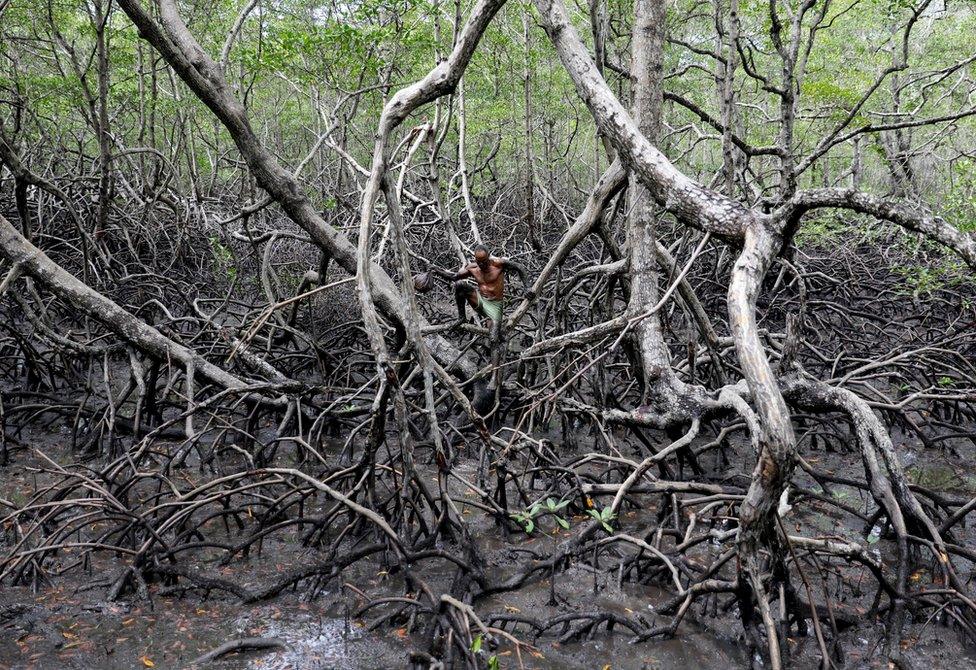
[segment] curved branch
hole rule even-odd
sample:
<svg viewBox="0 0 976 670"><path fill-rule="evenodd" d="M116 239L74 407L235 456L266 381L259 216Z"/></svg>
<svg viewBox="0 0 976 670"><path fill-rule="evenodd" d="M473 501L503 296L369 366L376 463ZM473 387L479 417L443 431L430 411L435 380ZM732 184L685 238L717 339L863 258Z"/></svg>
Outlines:
<svg viewBox="0 0 976 670"><path fill-rule="evenodd" d="M900 226L908 230L919 233L948 247L957 254L972 268L976 271L976 237L959 230L943 219L923 210L917 206L902 200L886 199L851 188L825 188L799 191L786 207L787 217L795 220L808 211L819 208L832 207L864 213Z"/></svg>
<svg viewBox="0 0 976 670"><path fill-rule="evenodd" d="M740 203L704 187L681 172L641 133L634 120L609 88L569 19L562 0L535 0L542 24L581 97L587 104L601 132L607 137L629 169L635 173L657 203L684 223L725 238L741 238L749 222L755 220L755 215Z"/></svg>
<svg viewBox="0 0 976 670"><path fill-rule="evenodd" d="M541 292L552 273L562 264L577 245L600 223L604 210L616 195L621 192L627 182L627 173L619 161L614 161L600 178L590 195L583 210L570 228L566 232L544 267L539 273L532 287L532 291L536 296ZM511 327L521 319L529 308L530 300L523 300L510 318L507 327Z"/></svg>
<svg viewBox="0 0 976 670"><path fill-rule="evenodd" d="M727 130L725 125L691 100L673 92L665 91L663 95L665 100L671 101L686 109L712 128L724 134ZM734 132L730 132L729 136L732 143L744 153L749 156L772 155L778 155L782 153L780 147L774 146L763 146L755 147L745 141Z"/></svg>

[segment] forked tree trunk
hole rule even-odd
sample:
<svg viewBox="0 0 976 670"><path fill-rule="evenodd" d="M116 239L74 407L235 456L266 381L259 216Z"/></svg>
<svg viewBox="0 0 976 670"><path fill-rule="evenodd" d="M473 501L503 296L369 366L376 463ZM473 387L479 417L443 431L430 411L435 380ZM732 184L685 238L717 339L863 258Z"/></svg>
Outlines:
<svg viewBox="0 0 976 670"><path fill-rule="evenodd" d="M776 528L777 508L780 496L792 477L796 461L796 441L789 412L762 344L756 318L756 304L762 282L780 247L781 239L762 225L746 229L743 249L734 266L728 292L729 319L738 359L758 417L758 442L760 453L747 494L740 507L738 540L740 555L740 582L746 578L756 598L767 635L771 667L780 669L782 649L766 593L763 576L765 569L762 551L767 550L774 565L785 561L785 551ZM751 601L739 601L744 625L748 626L748 613L752 606ZM745 599L750 597L741 583Z"/></svg>

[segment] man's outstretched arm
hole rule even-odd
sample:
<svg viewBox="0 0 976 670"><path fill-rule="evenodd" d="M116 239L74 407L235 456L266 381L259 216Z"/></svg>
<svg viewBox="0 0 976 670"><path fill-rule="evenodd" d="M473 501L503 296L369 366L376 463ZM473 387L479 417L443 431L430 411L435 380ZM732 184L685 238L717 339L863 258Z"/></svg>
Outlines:
<svg viewBox="0 0 976 670"><path fill-rule="evenodd" d="M435 266L430 269L431 271L438 276L449 281L459 281L471 277L472 275L468 267L464 267L457 272L453 272Z"/></svg>

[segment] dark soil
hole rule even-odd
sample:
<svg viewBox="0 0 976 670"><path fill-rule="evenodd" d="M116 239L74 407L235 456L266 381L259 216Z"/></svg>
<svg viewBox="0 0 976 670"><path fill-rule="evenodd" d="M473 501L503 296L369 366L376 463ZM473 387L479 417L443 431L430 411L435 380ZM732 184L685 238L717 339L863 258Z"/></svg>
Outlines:
<svg viewBox="0 0 976 670"><path fill-rule="evenodd" d="M301 585L263 603L246 605L224 592L172 594L162 584L149 584L149 601L132 593L112 603L104 599L111 584L125 566L112 555L96 551L81 569L70 548L59 554L63 574L34 592L28 587L4 587L0 593L0 668L176 668L231 639L260 636L281 639L288 649L232 653L210 665L222 668L394 668L406 666L410 649L420 646L419 632L407 621L384 622L370 631L381 610L354 618L363 596L403 595L403 580L376 561L362 561L344 571L341 583L332 582L320 590ZM559 642L559 634L533 639L514 630L515 636L534 645L520 652L525 668L696 668L722 670L749 665L735 609L719 604L696 603L674 638L631 644L627 630L608 634L603 628L584 641ZM516 591L486 598L476 603L478 614L524 613L541 620L567 613L609 611L641 616L651 624L668 619L654 613L654 606L670 596L666 589L618 582L617 575L578 562L556 576L557 605L550 608L548 578ZM220 568L212 558L201 556L194 568L250 588L265 584L282 572L316 558L319 551L301 547L293 533L272 534L257 553ZM961 497L976 494L976 455L971 445L955 444L958 455L920 449L906 438L900 452L914 478L930 488ZM903 646L916 668L976 668L976 653L962 645L956 632L931 617L908 623ZM502 532L476 508L462 506L494 579L504 579L527 561L516 549L546 551L552 536ZM808 536L829 536L865 542L865 529L853 518L819 501L807 501L790 515L796 530ZM878 667L883 629L878 620L844 625L841 639L847 668ZM0 470L0 489L13 504L23 503L49 476L31 471L41 463L36 453L17 450L12 464ZM60 432L30 426L19 436L22 444L31 444L62 465L73 461ZM805 457L814 467L834 474L859 476L861 465L855 453L805 449ZM867 612L874 591L866 578L864 594L838 590L827 580L839 619ZM818 652L813 636L789 639L796 667L815 667ZM449 587L451 571L428 561L423 576L431 585ZM865 492L837 485L830 495L858 506L867 501ZM625 513L628 527L654 524L654 508ZM504 645L494 650L502 668L519 668L516 650ZM751 455L746 447L731 455L734 471L748 472ZM475 462L469 458L458 465L456 472L470 481L475 477ZM912 575L913 587L925 583L931 576L923 566ZM894 549L884 537L873 546L887 559ZM798 487L816 489L816 482L801 474L795 482ZM454 492L459 505L471 494L458 486ZM586 520L580 515L572 520L571 533ZM181 474L192 479L197 471L190 466ZM972 546L973 533L966 530L966 542ZM705 546L702 557L717 548Z"/></svg>

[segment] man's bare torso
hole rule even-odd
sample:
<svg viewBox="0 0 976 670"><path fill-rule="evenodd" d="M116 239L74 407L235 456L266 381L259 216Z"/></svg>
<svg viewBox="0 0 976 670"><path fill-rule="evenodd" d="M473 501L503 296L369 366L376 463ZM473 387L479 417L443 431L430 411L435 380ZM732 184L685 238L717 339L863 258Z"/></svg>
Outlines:
<svg viewBox="0 0 976 670"><path fill-rule="evenodd" d="M501 300L504 293L504 271L502 259L492 257L487 261L487 266L484 270L475 262L470 263L464 268L476 282L481 296L490 300Z"/></svg>

